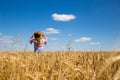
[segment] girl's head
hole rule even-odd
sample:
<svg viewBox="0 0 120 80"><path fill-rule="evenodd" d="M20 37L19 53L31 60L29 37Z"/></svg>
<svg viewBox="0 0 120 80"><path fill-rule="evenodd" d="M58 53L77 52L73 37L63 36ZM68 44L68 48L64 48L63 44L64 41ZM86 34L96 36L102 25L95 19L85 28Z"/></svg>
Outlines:
<svg viewBox="0 0 120 80"><path fill-rule="evenodd" d="M39 31L35 31L37 32L33 32L35 33L33 34L35 39L37 40L38 44L42 44L42 39L44 36L43 32Z"/></svg>
<svg viewBox="0 0 120 80"><path fill-rule="evenodd" d="M44 36L43 32L37 31L35 32L34 33L34 37L35 39L44 37Z"/></svg>

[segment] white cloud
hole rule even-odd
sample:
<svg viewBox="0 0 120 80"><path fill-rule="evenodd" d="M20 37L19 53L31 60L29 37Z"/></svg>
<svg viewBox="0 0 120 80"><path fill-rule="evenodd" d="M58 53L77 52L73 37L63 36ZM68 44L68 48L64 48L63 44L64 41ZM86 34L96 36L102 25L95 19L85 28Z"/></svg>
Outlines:
<svg viewBox="0 0 120 80"><path fill-rule="evenodd" d="M86 37L82 37L78 39L73 40L76 42L86 42L92 40L92 38Z"/></svg>
<svg viewBox="0 0 120 80"><path fill-rule="evenodd" d="M44 32L47 34L59 34L61 32L59 30L52 28L47 28Z"/></svg>
<svg viewBox="0 0 120 80"><path fill-rule="evenodd" d="M72 14L60 14L54 13L53 15L52 13L52 18L57 21L68 21L72 20L76 18L76 16Z"/></svg>
<svg viewBox="0 0 120 80"><path fill-rule="evenodd" d="M14 42L10 39L8 39L0 38L0 42L10 43Z"/></svg>
<svg viewBox="0 0 120 80"><path fill-rule="evenodd" d="M91 45L100 45L100 42L90 42Z"/></svg>
<svg viewBox="0 0 120 80"><path fill-rule="evenodd" d="M0 38L0 42L8 43L12 43L13 42L12 38L14 37L11 36L3 36Z"/></svg>

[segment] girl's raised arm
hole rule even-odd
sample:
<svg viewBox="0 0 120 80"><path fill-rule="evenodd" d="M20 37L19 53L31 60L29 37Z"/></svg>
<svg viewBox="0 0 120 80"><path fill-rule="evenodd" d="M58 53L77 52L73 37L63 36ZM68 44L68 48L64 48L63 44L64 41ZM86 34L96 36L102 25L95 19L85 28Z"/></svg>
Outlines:
<svg viewBox="0 0 120 80"><path fill-rule="evenodd" d="M45 33L43 33L44 34L44 38L47 42L47 38Z"/></svg>
<svg viewBox="0 0 120 80"><path fill-rule="evenodd" d="M32 44L33 40L33 36L35 35L32 35L29 40L30 44Z"/></svg>

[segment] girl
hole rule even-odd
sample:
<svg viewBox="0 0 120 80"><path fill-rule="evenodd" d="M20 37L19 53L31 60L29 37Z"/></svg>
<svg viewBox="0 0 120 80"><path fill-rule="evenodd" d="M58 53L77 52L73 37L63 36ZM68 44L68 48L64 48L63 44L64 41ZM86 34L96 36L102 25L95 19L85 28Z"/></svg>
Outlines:
<svg viewBox="0 0 120 80"><path fill-rule="evenodd" d="M30 44L34 43L34 52L41 53L43 48L43 45L46 44L47 44L47 40L46 36L43 32L37 31L38 32L34 32L34 33L31 37L29 43L30 41Z"/></svg>

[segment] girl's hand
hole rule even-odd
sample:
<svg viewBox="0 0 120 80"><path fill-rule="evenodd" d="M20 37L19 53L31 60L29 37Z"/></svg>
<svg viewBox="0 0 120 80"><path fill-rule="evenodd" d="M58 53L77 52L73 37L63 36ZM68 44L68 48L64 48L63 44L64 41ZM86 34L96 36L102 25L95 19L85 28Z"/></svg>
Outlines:
<svg viewBox="0 0 120 80"><path fill-rule="evenodd" d="M46 40L45 42L45 46L47 44Z"/></svg>
<svg viewBox="0 0 120 80"><path fill-rule="evenodd" d="M32 44L32 42L29 43Z"/></svg>

